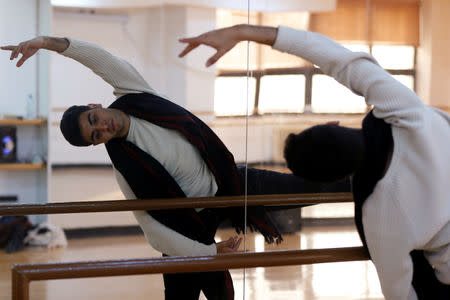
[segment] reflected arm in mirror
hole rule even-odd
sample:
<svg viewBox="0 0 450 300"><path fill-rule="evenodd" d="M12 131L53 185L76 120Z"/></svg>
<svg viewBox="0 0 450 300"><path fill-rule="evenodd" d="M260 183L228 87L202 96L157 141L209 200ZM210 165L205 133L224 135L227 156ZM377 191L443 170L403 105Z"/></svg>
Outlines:
<svg viewBox="0 0 450 300"><path fill-rule="evenodd" d="M251 41L272 46L276 39L278 29L274 27L259 26L242 24L215 30L204 33L196 37L179 39L179 42L188 44L185 48L179 55L179 57L183 57L196 48L201 45L206 45L218 50L215 54L207 60L206 65L208 67L215 63L220 58L233 48L238 43L242 41Z"/></svg>
<svg viewBox="0 0 450 300"><path fill-rule="evenodd" d="M242 241L242 238L238 238L237 236L233 237L230 237L228 240L217 243L216 242L217 254L225 253L229 253L238 252L239 247Z"/></svg>

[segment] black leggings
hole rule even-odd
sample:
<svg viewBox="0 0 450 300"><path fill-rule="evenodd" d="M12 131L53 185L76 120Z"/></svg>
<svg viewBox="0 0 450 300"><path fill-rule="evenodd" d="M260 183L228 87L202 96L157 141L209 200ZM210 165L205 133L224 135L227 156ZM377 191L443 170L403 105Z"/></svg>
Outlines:
<svg viewBox="0 0 450 300"><path fill-rule="evenodd" d="M349 179L327 184L308 182L292 174L278 172L261 169L251 168L247 168L247 195L262 195L277 194L314 193L351 192L351 185ZM244 192L245 182L245 173L246 171L244 166L238 166L238 172L242 189ZM306 205L295 205L293 206L270 206L266 207L266 210L271 211L276 210L293 208L305 206Z"/></svg>
<svg viewBox="0 0 450 300"><path fill-rule="evenodd" d="M425 257L423 250L415 250L410 253L411 258L413 262L413 275L412 284L415 290L419 300L426 300L430 299L437 300L446 300L450 299L450 285L447 285L439 281L436 276L433 268Z"/></svg>

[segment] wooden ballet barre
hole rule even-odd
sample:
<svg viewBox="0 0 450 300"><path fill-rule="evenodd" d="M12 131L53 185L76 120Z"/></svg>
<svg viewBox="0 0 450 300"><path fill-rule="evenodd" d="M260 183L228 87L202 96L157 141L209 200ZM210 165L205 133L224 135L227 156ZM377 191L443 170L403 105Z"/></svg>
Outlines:
<svg viewBox="0 0 450 300"><path fill-rule="evenodd" d="M67 202L57 203L0 205L0 216L50 214L80 213L97 212L127 211L146 210L159 210L168 209L191 208L229 207L244 206L246 202L244 196L219 196L217 197L168 198L156 199L116 200L106 201ZM330 203L337 203L352 202L353 198L351 193L315 193L311 194L286 194L264 195L257 195L247 196L247 206L271 206L294 205L308 205Z"/></svg>
<svg viewBox="0 0 450 300"><path fill-rule="evenodd" d="M12 269L12 300L29 300L29 285L31 281L78 278L136 275L164 273L198 272L245 268L266 267L320 263L368 260L368 255L362 246L341 248L277 251L250 253L235 253L212 256L182 256L142 259L107 260L63 263L30 264L14 265Z"/></svg>

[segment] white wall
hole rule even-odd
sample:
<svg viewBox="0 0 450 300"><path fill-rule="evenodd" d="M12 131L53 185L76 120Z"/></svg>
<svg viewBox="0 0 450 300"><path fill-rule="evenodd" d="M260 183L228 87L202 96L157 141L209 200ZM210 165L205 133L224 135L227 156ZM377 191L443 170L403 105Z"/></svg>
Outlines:
<svg viewBox="0 0 450 300"><path fill-rule="evenodd" d="M18 116L26 116L26 100L30 94L34 101L39 117L46 118L48 114L48 70L47 55L39 54L31 58L20 68L15 67L17 60L9 61L10 51L0 51L0 114L10 114ZM50 17L51 11L50 0L20 0L14 1L0 0L0 45L16 45L21 42L33 38L39 34L47 34L50 27ZM49 168L45 168L34 170L0 170L0 195L14 195L18 197L19 203L45 203L47 199ZM37 153L45 160L47 156L47 124L38 126L30 125L17 125L17 157L20 162L29 162ZM47 216L42 215L38 216L30 216L31 222L38 223L45 220Z"/></svg>
<svg viewBox="0 0 450 300"><path fill-rule="evenodd" d="M206 55L211 56L213 51L203 48L197 53L185 59L179 59L177 56L184 46L178 42L178 38L190 35L198 34L207 29L215 29L215 9L207 9L171 6L156 8L147 8L136 10L122 10L111 13L82 13L72 10L55 10L53 16L52 35L69 37L95 43L130 62L156 90L165 95L172 101L192 111L213 113L213 102L215 73L214 68L207 70L203 67ZM53 164L95 164L110 163L103 146L82 148L73 147L66 142L59 130L59 121L64 110L74 104L100 103L104 106L111 104L115 99L112 93L112 88L85 67L74 61L54 53L51 58L51 86L50 91L52 102L51 117L51 156Z"/></svg>
<svg viewBox="0 0 450 300"><path fill-rule="evenodd" d="M194 112L201 112L212 113L214 110L214 84L216 76L215 65L206 69L205 64L206 60L216 52L213 49L201 46L195 51L190 53L187 57L183 59L183 66L187 84L185 89L186 97L185 106ZM205 8L188 8L186 12L186 17L188 21L186 23L186 31L183 36L194 36L216 28L216 13L215 9ZM180 44L175 40L176 44L171 48L177 51L173 54L178 55L180 49L184 48L185 44Z"/></svg>
<svg viewBox="0 0 450 300"><path fill-rule="evenodd" d="M151 36L148 34L152 16L149 10L142 10L106 16L107 15L94 15L54 11L53 18L52 35L57 36L74 38L98 44L112 53L129 61L157 90L160 86L159 73L160 66L157 58L150 57L147 49L151 48ZM51 94L52 104L51 151L52 163L71 163L75 164L92 163L110 163L103 146L82 148L73 147L65 141L59 129L59 121L64 110L72 105L82 105L90 103L101 103L104 107L109 105L116 99L112 93L113 88L107 84L103 80L88 69L75 61L57 54L52 54L51 61ZM159 35L159 29L156 33Z"/></svg>
<svg viewBox="0 0 450 300"><path fill-rule="evenodd" d="M31 59L24 64L20 69L16 68L15 64L9 60L10 51L0 51L0 114L6 114L25 115L26 109L26 99L30 93L36 100L36 83L37 85L36 74L37 70L36 65L36 58ZM16 44L28 39L35 37L37 32L37 3L33 0L16 0L13 2L6 0L0 0L0 45Z"/></svg>

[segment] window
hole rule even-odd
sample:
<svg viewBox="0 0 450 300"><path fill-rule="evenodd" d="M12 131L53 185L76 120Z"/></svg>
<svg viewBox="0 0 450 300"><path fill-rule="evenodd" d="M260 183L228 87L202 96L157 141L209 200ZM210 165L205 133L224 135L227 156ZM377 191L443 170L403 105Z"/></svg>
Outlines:
<svg viewBox="0 0 450 300"><path fill-rule="evenodd" d="M363 52L370 53L370 48L369 46L365 44L353 43L342 43L343 46L352 51L357 52Z"/></svg>
<svg viewBox="0 0 450 300"><path fill-rule="evenodd" d="M362 96L358 96L332 78L326 75L317 74L313 76L312 83L312 97L311 110L315 113L361 113L366 112L367 106Z"/></svg>
<svg viewBox="0 0 450 300"><path fill-rule="evenodd" d="M305 79L305 75L269 75L261 77L259 100L257 109L260 114L269 113L283 113L287 112L294 113L300 113L304 111Z"/></svg>
<svg viewBox="0 0 450 300"><path fill-rule="evenodd" d="M363 98L355 94L332 78L322 74L321 70L309 62L297 57L276 51L267 46L250 43L249 60L250 73L248 97L248 114L287 113L301 113L305 112L320 113L365 113L368 108ZM243 42L224 57L218 64L219 74L216 81L215 102L215 113L219 116L226 116L245 115L247 111L247 72L246 68L247 44ZM408 43L408 40L394 40L384 42L376 39L370 43L356 40L341 42L344 46L352 51L358 51L371 53L380 65L389 72L399 81L410 89L414 90L415 84L415 46L399 45L401 43ZM250 18L251 23L271 26L280 24L300 29L307 29L311 24L311 15L304 12L292 13L271 14L261 13L251 13ZM233 25L233 22L244 23L240 12L219 10L217 17L219 27ZM314 24L317 26L317 17ZM229 77L231 72L234 77Z"/></svg>
<svg viewBox="0 0 450 300"><path fill-rule="evenodd" d="M225 76L216 78L215 83L214 110L216 115L221 116L247 115L247 109L246 104L248 99L248 114L253 114L254 103L255 99L255 90L256 82L255 78L248 78L248 97L247 94L247 77L238 77Z"/></svg>
<svg viewBox="0 0 450 300"><path fill-rule="evenodd" d="M394 78L412 90L414 90L414 77L411 75L393 75Z"/></svg>
<svg viewBox="0 0 450 300"><path fill-rule="evenodd" d="M395 46L377 45L372 46L372 54L381 66L386 69L397 70L406 70L414 68L414 57L415 51L414 47L410 46Z"/></svg>

